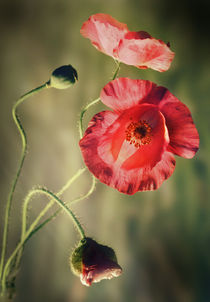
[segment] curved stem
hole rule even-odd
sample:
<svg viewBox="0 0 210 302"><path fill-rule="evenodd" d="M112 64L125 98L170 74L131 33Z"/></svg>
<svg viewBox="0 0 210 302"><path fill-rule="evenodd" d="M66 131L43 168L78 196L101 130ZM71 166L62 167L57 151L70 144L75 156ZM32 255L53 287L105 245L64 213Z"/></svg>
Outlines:
<svg viewBox="0 0 210 302"><path fill-rule="evenodd" d="M29 200L34 194L41 193L46 195L51 198L53 198L54 201L58 203L61 208L67 213L73 222L79 232L82 239L85 238L85 233L79 221L76 217L74 213L69 209L63 201L58 198L55 194L44 188L38 188L29 192L28 196ZM35 225L37 224L37 219L35 219L35 220L31 225L28 230L15 249L11 255L8 259L5 265L2 278L2 293L4 293L6 288L6 279L11 263L16 256L17 252L21 249L28 238Z"/></svg>
<svg viewBox="0 0 210 302"><path fill-rule="evenodd" d="M31 199L32 195L34 195L34 192L31 196L31 192L33 192L33 189L26 197L24 201L23 211L22 224L22 231L21 238L23 238L26 230L27 215L27 211L29 202ZM79 170L78 171L66 184L56 195L58 197L63 194L66 189L83 173L86 169L87 168L83 168ZM47 207L47 210L54 204L55 200L54 199L50 201L50 207L49 204L41 211L43 212ZM44 215L40 213L42 216Z"/></svg>
<svg viewBox="0 0 210 302"><path fill-rule="evenodd" d="M79 129L80 139L82 138L83 134L83 120L85 112L92 106L99 102L100 100L100 98L98 98L94 100L85 107L82 110L80 114L79 125ZM117 76L120 69L120 62L116 60L115 59L115 64L116 62L117 67L112 78L113 81Z"/></svg>
<svg viewBox="0 0 210 302"><path fill-rule="evenodd" d="M15 267L15 271L17 272L25 243L38 231L54 218L60 213L62 209L59 209L53 214L36 227L36 226L40 220L44 215L50 208L54 203L54 200L51 200L40 213L37 217L34 223L30 227L29 226L30 232L26 239L24 240L26 232L26 228L25 221L22 225L21 241L25 241L24 242L24 243L17 253L17 257ZM70 204L83 200L89 197L93 192L95 188L96 183L96 179L93 175L92 178L92 182L91 186L89 190L86 194L79 197L71 201L70 200ZM86 168L82 168L69 180L57 194L57 196L60 196L73 182L74 181L86 170ZM29 193L25 199L24 206L25 210L23 212L24 220L26 221L27 210L29 202L30 201L32 196L30 192Z"/></svg>
<svg viewBox="0 0 210 302"><path fill-rule="evenodd" d="M100 98L98 98L94 100L85 107L82 110L80 114L79 125L79 129L80 139L82 138L83 134L83 118L86 111L92 106L100 101Z"/></svg>
<svg viewBox="0 0 210 302"><path fill-rule="evenodd" d="M28 207L29 201L30 201L33 194L31 195L32 190L31 192L29 192L24 201L23 207L22 218L22 224L21 239L22 241L26 232L27 218ZM86 168L80 168L74 176L70 178L67 182L56 195L59 197L60 196L64 193L79 176L85 172ZM38 217L40 217L41 220L41 218L50 208L54 203L56 201L52 200L51 200L40 213ZM19 265L21 258L23 249L24 248L20 249L18 255L17 254L16 265L15 263L16 270L19 266ZM45 224L45 221L49 222L52 218L49 218L45 220L43 224ZM34 230L30 236L31 237L36 231ZM29 239L28 237L27 241ZM39 229L41 228L40 226Z"/></svg>
<svg viewBox="0 0 210 302"><path fill-rule="evenodd" d="M2 246L1 258L0 263L0 280L1 278L3 269L6 250L8 233L9 220L11 209L12 201L17 182L20 175L25 158L27 149L27 140L25 132L20 120L16 112L17 108L24 100L33 95L44 89L49 87L47 83L44 84L32 90L20 97L14 105L12 109L12 113L13 119L16 125L21 136L22 144L21 158L20 159L18 168L11 187L8 197L6 205L5 214L4 229L3 233Z"/></svg>
<svg viewBox="0 0 210 302"><path fill-rule="evenodd" d="M96 179L93 175L92 178L92 182L91 187L87 193L86 194L79 197L71 201L70 200L70 204L72 204L85 199L89 197L93 192L95 188L96 180ZM58 215L61 211L61 209L58 209L57 211L44 221L32 231L30 235L27 240L33 235L40 229Z"/></svg>
<svg viewBox="0 0 210 302"><path fill-rule="evenodd" d="M31 195L34 194L38 193L42 193L48 196L53 198L55 202L57 202L62 209L67 213L75 225L77 229L81 236L81 238L83 238L85 237L85 233L84 230L81 225L79 221L76 217L74 213L68 208L66 204L53 193L47 189L43 188L39 188L31 191ZM31 199L30 198L30 197L27 198Z"/></svg>
<svg viewBox="0 0 210 302"><path fill-rule="evenodd" d="M80 175L81 175L85 172L87 168L85 167L80 169L74 174L76 175L72 175L74 176L70 178L65 185L61 188L57 194L57 196L61 196L71 185L76 179L80 177Z"/></svg>

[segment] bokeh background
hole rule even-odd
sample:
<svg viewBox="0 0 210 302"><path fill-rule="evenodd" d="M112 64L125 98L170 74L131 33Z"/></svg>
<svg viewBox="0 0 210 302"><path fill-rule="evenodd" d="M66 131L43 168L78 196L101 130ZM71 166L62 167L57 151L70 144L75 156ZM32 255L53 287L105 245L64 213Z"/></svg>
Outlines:
<svg viewBox="0 0 210 302"><path fill-rule="evenodd" d="M48 80L51 72L60 65L71 64L78 70L79 82L72 88L65 90L52 89L44 91L30 99L18 110L28 137L29 149L22 173L15 193L9 234L8 255L12 252L19 238L20 232L22 201L27 192L36 184L41 184L56 192L80 168L84 166L78 145L79 137L77 123L81 107L99 96L101 88L111 79L115 66L114 61L92 47L89 41L81 36L79 31L82 24L92 14L100 12L108 13L120 21L128 24L129 30L146 30L153 36L171 44L171 48L176 54L170 70L164 73L122 65L119 75L150 80L166 87L190 108L200 135L200 150L192 160L177 158L177 165L174 174L157 191L138 193L133 196L126 196L98 182L96 190L90 198L72 206L91 237L114 248L123 271L122 276L110 281L104 281L89 288L84 287L69 269L69 256L79 239L71 222L65 213L61 214L32 238L26 245L21 269L18 275L15 302L45 302L87 302L91 301L140 302L210 302L210 160L209 153L210 145L209 64L210 60L209 21L209 2L204 0L197 1L139 0L13 0L0 0L0 28L1 32L0 51L0 189L1 193L0 214L2 234L5 203L21 151L21 140L11 116L11 108L18 96ZM87 172L62 196L66 202L88 191L91 183L91 175ZM33 199L28 217L29 222L33 220L48 200L40 196ZM85 118L86 125L93 114L105 108L100 104L90 109Z"/></svg>

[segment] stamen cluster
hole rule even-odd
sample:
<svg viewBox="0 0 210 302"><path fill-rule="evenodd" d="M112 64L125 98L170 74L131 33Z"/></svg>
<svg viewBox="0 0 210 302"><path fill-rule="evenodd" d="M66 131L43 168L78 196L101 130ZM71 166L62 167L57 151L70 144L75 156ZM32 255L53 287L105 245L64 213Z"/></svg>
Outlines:
<svg viewBox="0 0 210 302"><path fill-rule="evenodd" d="M126 140L130 142L130 144L132 144L137 148L141 147L143 145L149 144L151 141L151 135L152 127L144 120L137 122L131 122L126 129L125 134L126 132Z"/></svg>

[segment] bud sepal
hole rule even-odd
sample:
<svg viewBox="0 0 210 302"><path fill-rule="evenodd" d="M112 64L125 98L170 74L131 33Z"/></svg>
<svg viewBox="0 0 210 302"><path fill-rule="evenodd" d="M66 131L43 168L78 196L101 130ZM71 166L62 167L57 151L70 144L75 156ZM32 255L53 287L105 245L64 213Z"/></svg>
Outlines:
<svg viewBox="0 0 210 302"><path fill-rule="evenodd" d="M84 285L89 286L93 283L99 282L104 279L111 279L114 277L118 277L122 273L122 269L118 264L116 255L113 249L107 246L99 244L91 238L86 237L80 241L78 246L73 252L71 256L70 261L71 268L74 274L80 277L81 283Z"/></svg>

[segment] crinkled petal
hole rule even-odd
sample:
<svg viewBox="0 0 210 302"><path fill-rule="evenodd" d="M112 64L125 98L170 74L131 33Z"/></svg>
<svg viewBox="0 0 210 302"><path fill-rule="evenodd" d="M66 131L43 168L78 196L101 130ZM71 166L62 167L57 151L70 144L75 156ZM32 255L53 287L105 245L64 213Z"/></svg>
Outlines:
<svg viewBox="0 0 210 302"><path fill-rule="evenodd" d="M127 25L116 20L109 15L105 14L96 14L91 16L86 22L84 22L80 31L83 36L89 39L94 46L100 51L126 64L135 66L139 68L151 68L161 72L168 70L175 54L171 51L169 46L162 41L152 37L146 32L142 31L136 32L132 32L128 30Z"/></svg>
<svg viewBox="0 0 210 302"><path fill-rule="evenodd" d="M161 159L153 168L145 167L138 168L129 170L119 169L115 175L115 179L112 183L112 187L117 188L120 192L131 195L139 191L150 191L158 189L165 180L171 176L174 170L175 166L175 161L174 157L172 153L166 151L162 155Z"/></svg>
<svg viewBox="0 0 210 302"><path fill-rule="evenodd" d="M145 167L138 168L129 170L121 169L116 170L112 181L109 185L123 193L131 195L139 191L147 191L154 190L158 189L165 180L171 176L174 170L175 166L175 160L173 155L169 152L164 152L161 159L153 168Z"/></svg>
<svg viewBox="0 0 210 302"><path fill-rule="evenodd" d="M112 174L112 169L103 161L101 159L98 155L97 147L98 149L99 140L104 134L107 130L109 126L113 124L118 117L118 114L110 111L104 111L95 115L90 122L86 131L85 132L84 136L80 141L79 145L80 145L81 150L85 163L91 172L97 177L99 173L96 171L100 171L100 178L103 179L105 183L108 182L110 177ZM107 154L107 157L112 156L111 154ZM107 181L106 180L107 177Z"/></svg>
<svg viewBox="0 0 210 302"><path fill-rule="evenodd" d="M187 158L191 158L195 155L199 148L199 135L194 123L189 109L171 93L167 89L163 87L154 87L154 88L149 97L144 101L156 105L157 105L164 116L166 121L166 125L169 133L170 141L168 148L169 151L177 155Z"/></svg>
<svg viewBox="0 0 210 302"><path fill-rule="evenodd" d="M187 158L193 158L199 147L199 136L191 115L189 109L164 87L160 87L150 81L142 80L135 80L127 78L119 78L110 82L103 88L100 96L103 103L108 106L119 112L141 104L152 104L158 107L164 116L166 121L166 125L169 133L170 143L168 147L169 151L177 155Z"/></svg>
<svg viewBox="0 0 210 302"><path fill-rule="evenodd" d="M144 166L154 166L161 158L163 152L167 146L169 141L167 129L165 126L165 120L162 114L156 109L158 108L146 104L141 106L136 106L122 113L119 117L100 139L98 147L98 154L105 162L114 163L115 169L121 167L128 170L131 169ZM150 134L148 135L149 143L142 145L138 148L128 140L126 140L126 131L128 126L132 123L135 123L139 121L146 121L151 128Z"/></svg>
<svg viewBox="0 0 210 302"><path fill-rule="evenodd" d="M113 277L117 277L121 275L122 271L122 269L118 264L108 260L104 260L102 265L94 265L96 266L92 268L91 267L89 271L88 268L86 268L80 276L81 283L84 285L89 286L93 283L96 283L102 281L100 280L108 279L112 279Z"/></svg>
<svg viewBox="0 0 210 302"><path fill-rule="evenodd" d="M124 193L133 194L138 191L157 189L163 181L172 174L172 169L170 163L165 163L169 159L164 157L165 152L168 142L168 135L164 117L154 106L148 105L144 105L134 108L120 115L109 111L105 111L95 115L80 142L80 146L83 156L85 162L90 171L102 182ZM125 129L131 121L135 121L140 119L146 120L152 127L151 142L138 148L126 141L125 136ZM160 167L157 172L154 167ZM163 162L162 165L159 166L159 162ZM149 173L153 173L151 178Z"/></svg>
<svg viewBox="0 0 210 302"><path fill-rule="evenodd" d="M90 16L90 18L85 22L84 22L80 31L80 32L84 37L88 38L95 47L102 52L106 53L108 55L113 56L113 49L118 45L120 40L124 37L125 33L129 31L128 30L127 25L119 22L110 16L105 14L97 14Z"/></svg>
<svg viewBox="0 0 210 302"><path fill-rule="evenodd" d="M109 107L119 112L133 107L144 101L143 100L151 93L151 91L155 89L156 85L150 81L144 80L140 80L136 79L136 80L124 77L126 78L118 78L108 83L102 90L100 96L102 102Z"/></svg>
<svg viewBox="0 0 210 302"><path fill-rule="evenodd" d="M140 178L138 190L141 191L154 190L158 189L163 182L164 181L170 177L174 171L176 162L174 157L172 153L166 151L166 152L163 153L162 158L151 170L147 170L146 168L143 170L139 171L139 176Z"/></svg>
<svg viewBox="0 0 210 302"><path fill-rule="evenodd" d="M115 54L118 58L122 62L129 65L133 65L140 68L151 68L158 71L162 72L168 70L174 57L174 52L171 51L168 45L166 45L163 41L152 38L142 34L142 32L130 32L120 41L119 45L115 50Z"/></svg>

